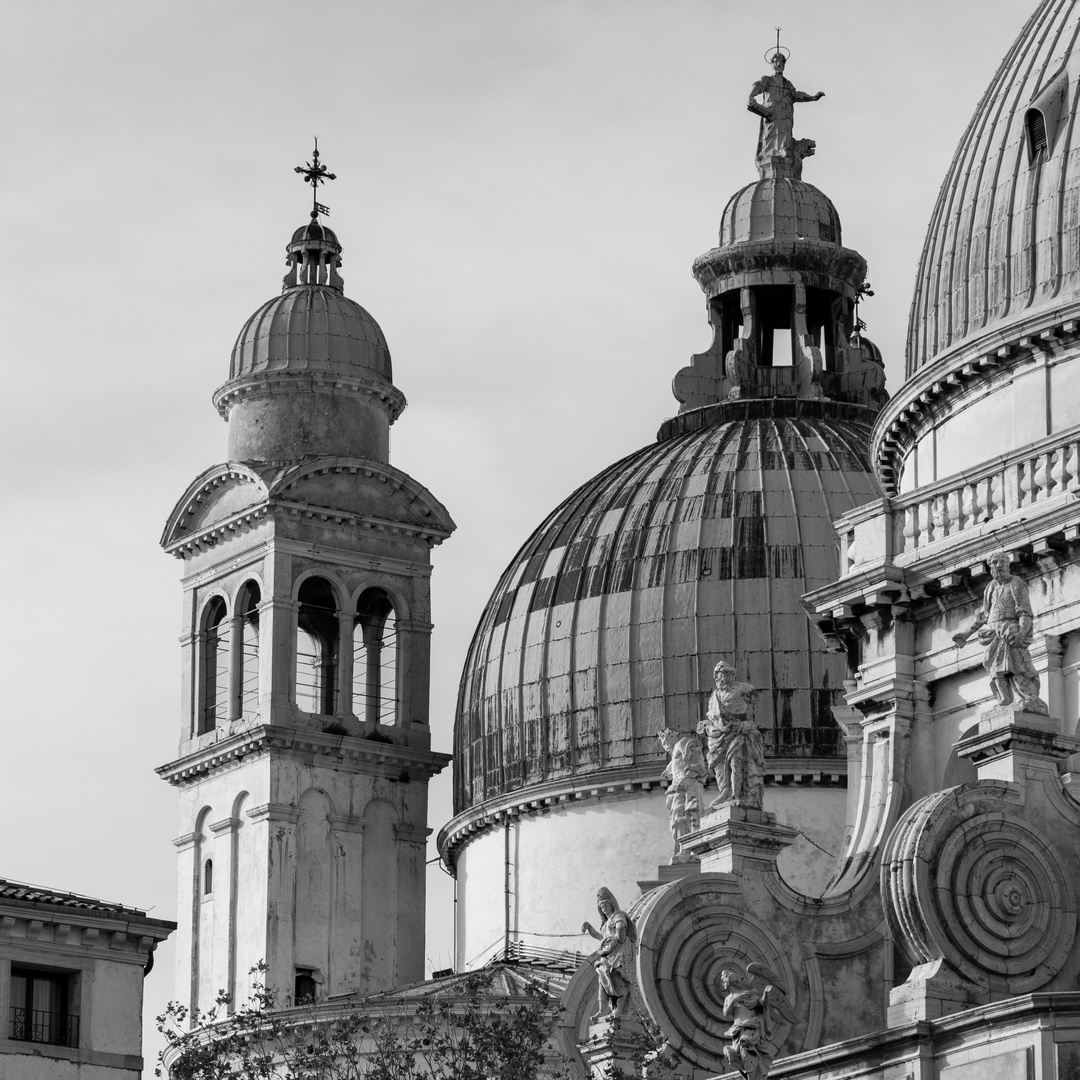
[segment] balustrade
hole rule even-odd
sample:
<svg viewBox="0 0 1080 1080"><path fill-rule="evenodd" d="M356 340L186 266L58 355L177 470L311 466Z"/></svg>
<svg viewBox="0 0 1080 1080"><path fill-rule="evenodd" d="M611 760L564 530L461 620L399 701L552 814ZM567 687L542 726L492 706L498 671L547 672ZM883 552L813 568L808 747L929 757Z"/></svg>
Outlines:
<svg viewBox="0 0 1080 1080"><path fill-rule="evenodd" d="M1068 492L1080 490L1080 432L1050 445L1028 447L1019 453L996 458L978 471L968 471L892 500L894 555L912 551Z"/></svg>

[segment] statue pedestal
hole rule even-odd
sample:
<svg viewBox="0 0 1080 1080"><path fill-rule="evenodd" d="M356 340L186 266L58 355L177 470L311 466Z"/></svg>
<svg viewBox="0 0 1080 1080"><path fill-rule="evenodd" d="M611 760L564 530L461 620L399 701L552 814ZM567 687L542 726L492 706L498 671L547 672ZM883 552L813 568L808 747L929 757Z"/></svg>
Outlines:
<svg viewBox="0 0 1080 1080"><path fill-rule="evenodd" d="M700 863L697 860L671 864L660 864L657 869L657 876L653 879L638 880L638 885L643 895L663 885L700 873Z"/></svg>
<svg viewBox="0 0 1080 1080"><path fill-rule="evenodd" d="M985 997L979 994L973 984L951 970L943 959L916 966L906 981L891 990L886 1023L891 1028L901 1027L917 1021L934 1020L985 1002Z"/></svg>
<svg viewBox="0 0 1080 1080"><path fill-rule="evenodd" d="M1061 720L1048 715L1026 711L1015 705L994 705L981 710L977 729L957 742L955 747L958 756L970 759L977 769L980 780L1002 780L1023 784L1032 774L1058 771L1058 763L1080 750L1080 740L1063 734Z"/></svg>
<svg viewBox="0 0 1080 1080"><path fill-rule="evenodd" d="M777 823L775 815L762 810L740 807L729 804L708 811L702 815L702 828L684 838L683 844L698 857L701 873L717 873L770 872L774 870L779 851L795 842L799 833L794 829Z"/></svg>
<svg viewBox="0 0 1080 1080"><path fill-rule="evenodd" d="M604 1017L589 1026L587 1041L578 1045L593 1080L620 1080L624 1077L640 1076L645 1056L648 1051L645 1029L639 1021L629 1016L615 1017Z"/></svg>

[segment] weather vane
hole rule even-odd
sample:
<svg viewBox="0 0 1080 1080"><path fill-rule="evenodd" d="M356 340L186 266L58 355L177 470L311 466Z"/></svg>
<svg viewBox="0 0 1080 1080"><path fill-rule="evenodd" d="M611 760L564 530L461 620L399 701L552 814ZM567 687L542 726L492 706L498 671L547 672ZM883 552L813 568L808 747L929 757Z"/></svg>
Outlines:
<svg viewBox="0 0 1080 1080"><path fill-rule="evenodd" d="M320 163L317 137L314 137L314 149L311 162L295 167L294 171L302 175L305 181L313 186L313 208L310 214L312 221L317 221L319 215L329 216L329 208L317 201L318 185L327 181L336 179L336 175L328 171L325 166Z"/></svg>

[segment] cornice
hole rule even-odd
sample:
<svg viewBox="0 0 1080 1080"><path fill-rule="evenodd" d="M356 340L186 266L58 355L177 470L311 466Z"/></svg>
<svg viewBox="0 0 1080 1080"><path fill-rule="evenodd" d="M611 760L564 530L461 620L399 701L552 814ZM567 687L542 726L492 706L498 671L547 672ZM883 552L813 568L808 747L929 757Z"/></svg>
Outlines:
<svg viewBox="0 0 1080 1080"><path fill-rule="evenodd" d="M604 772L584 777L573 777L536 785L490 799L458 814L439 831L436 843L443 862L453 871L460 849L477 835L523 817L533 817L594 801L621 799L667 786L661 776L663 762ZM810 777L847 777L847 760L835 758L798 758L766 756L766 783L770 786L777 783L781 786Z"/></svg>
<svg viewBox="0 0 1080 1080"><path fill-rule="evenodd" d="M1056 353L1080 342L1079 305L1073 304L1066 310L1058 308L1035 313L1002 329L994 330L962 342L913 374L881 411L871 435L871 457L883 489L895 495L903 457L919 438L963 398L974 399L992 393L1022 365L1035 361L1052 358Z"/></svg>
<svg viewBox="0 0 1080 1080"><path fill-rule="evenodd" d="M259 725L214 743L158 768L155 772L174 786L188 786L212 772L236 765L251 755L267 755L272 753L291 758L310 759L312 755L334 759L335 767L344 767L355 772L370 772L396 779L410 778L414 774L426 780L440 772L453 760L449 755L402 745L374 741L360 737L327 734L319 731L272 725Z"/></svg>
<svg viewBox="0 0 1080 1080"><path fill-rule="evenodd" d="M100 953L135 952L145 959L159 941L164 941L176 928L176 923L131 913L115 914L52 906L41 901L0 900L0 941L24 943L29 947L68 952L75 947Z"/></svg>
<svg viewBox="0 0 1080 1080"><path fill-rule="evenodd" d="M300 392L345 395L376 403L386 410L392 424L406 407L405 395L389 382L373 379L345 378L332 374L317 374L282 371L278 372L254 372L229 381L216 390L212 400L220 415L227 420L230 410L243 400Z"/></svg>
<svg viewBox="0 0 1080 1080"><path fill-rule="evenodd" d="M865 277L867 266L865 259L855 250L819 241L777 241L770 239L715 248L697 258L693 263L692 272L707 297L711 298L736 288L771 283L778 274L797 279L809 286L828 289L854 299L855 288Z"/></svg>

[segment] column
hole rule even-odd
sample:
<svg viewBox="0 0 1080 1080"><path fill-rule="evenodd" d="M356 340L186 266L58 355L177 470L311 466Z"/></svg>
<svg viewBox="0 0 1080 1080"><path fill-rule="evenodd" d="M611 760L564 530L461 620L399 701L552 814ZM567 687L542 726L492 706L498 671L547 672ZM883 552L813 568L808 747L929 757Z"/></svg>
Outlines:
<svg viewBox="0 0 1080 1080"><path fill-rule="evenodd" d="M355 616L351 611L339 611L337 615L338 619L338 635L339 645L338 654L337 714L345 718L355 718L353 695L353 639Z"/></svg>

